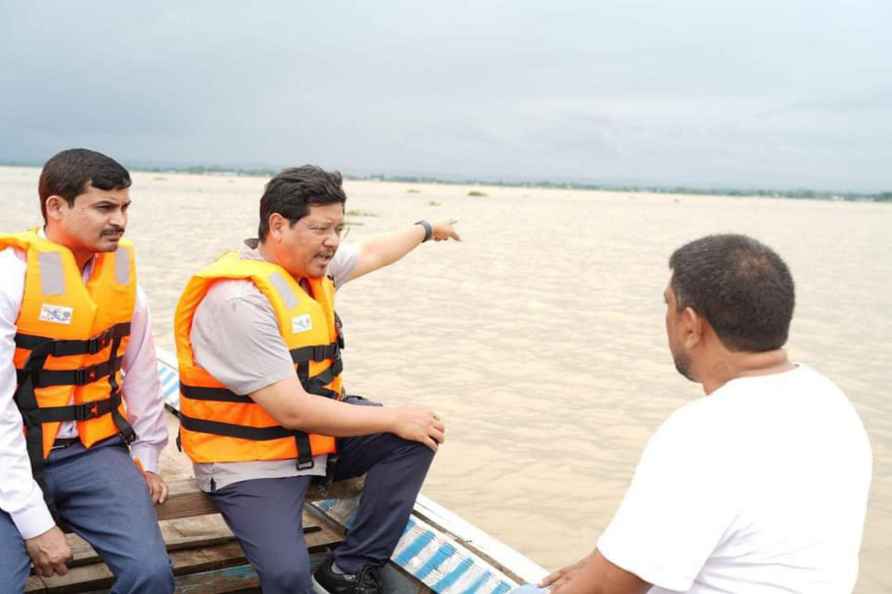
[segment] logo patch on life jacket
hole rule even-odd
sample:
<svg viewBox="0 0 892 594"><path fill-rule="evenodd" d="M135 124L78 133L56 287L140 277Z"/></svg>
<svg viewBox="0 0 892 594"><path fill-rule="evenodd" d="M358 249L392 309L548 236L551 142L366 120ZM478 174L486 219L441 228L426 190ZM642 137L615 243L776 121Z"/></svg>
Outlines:
<svg viewBox="0 0 892 594"><path fill-rule="evenodd" d="M292 318L292 325L291 332L294 334L310 331L312 328L312 322L309 314L302 314Z"/></svg>
<svg viewBox="0 0 892 594"><path fill-rule="evenodd" d="M73 308L71 307L46 304L42 304L39 320L59 324L70 325L73 314Z"/></svg>

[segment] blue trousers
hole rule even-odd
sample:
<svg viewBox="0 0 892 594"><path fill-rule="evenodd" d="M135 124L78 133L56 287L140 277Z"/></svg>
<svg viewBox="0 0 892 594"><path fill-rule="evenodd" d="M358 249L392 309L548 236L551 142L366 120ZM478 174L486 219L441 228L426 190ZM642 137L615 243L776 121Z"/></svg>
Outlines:
<svg viewBox="0 0 892 594"><path fill-rule="evenodd" d="M367 474L358 510L344 542L334 552L334 559L340 569L355 574L365 565L381 566L389 559L404 529L433 457L433 451L419 443L407 441L388 433L338 439L339 456L334 479L342 480ZM230 485L211 493L225 520L239 540L245 553L259 575L263 594L312 594L310 562L303 536L302 518L304 498L312 477L299 477L245 480Z"/></svg>
<svg viewBox="0 0 892 594"><path fill-rule="evenodd" d="M170 563L144 479L131 459L128 451L119 438L112 438L85 450L80 443L51 452L44 474L47 489L64 521L70 525L73 531L90 543L110 568L116 579L111 592L115 594L169 594L175 590ZM20 594L24 589L31 563L21 536L8 514L0 510L0 594Z"/></svg>

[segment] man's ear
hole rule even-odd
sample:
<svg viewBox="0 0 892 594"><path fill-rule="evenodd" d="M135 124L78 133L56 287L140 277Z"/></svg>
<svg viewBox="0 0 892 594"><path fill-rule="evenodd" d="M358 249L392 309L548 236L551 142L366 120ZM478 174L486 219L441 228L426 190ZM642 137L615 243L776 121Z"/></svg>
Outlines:
<svg viewBox="0 0 892 594"><path fill-rule="evenodd" d="M688 349L692 349L702 342L704 337L705 321L697 312L690 307L686 307L682 312L681 317L681 322L684 346Z"/></svg>
<svg viewBox="0 0 892 594"><path fill-rule="evenodd" d="M68 203L63 197L56 195L51 195L46 199L45 204L46 215L47 221L52 220L60 220L62 216L62 211L69 208Z"/></svg>
<svg viewBox="0 0 892 594"><path fill-rule="evenodd" d="M275 213L270 214L268 221L269 232L269 236L275 240L279 240L281 238L283 227L288 225L288 220L279 213L273 212Z"/></svg>

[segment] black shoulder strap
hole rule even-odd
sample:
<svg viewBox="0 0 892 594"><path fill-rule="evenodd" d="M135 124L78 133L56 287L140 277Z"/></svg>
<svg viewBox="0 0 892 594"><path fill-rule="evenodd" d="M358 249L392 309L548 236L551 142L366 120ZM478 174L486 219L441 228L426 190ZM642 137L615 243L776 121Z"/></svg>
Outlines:
<svg viewBox="0 0 892 594"><path fill-rule="evenodd" d="M26 446L33 477L43 492L44 499L54 519L58 522L58 512L54 502L50 496L43 474L45 463L43 455L43 427L38 415L39 409L34 390L34 378L42 368L49 354L47 347L39 347L32 350L24 366L25 376L23 381L19 381L14 396L14 400L21 414L26 428L25 435Z"/></svg>
<svg viewBox="0 0 892 594"><path fill-rule="evenodd" d="M298 374L305 391L309 393L325 397L337 399L340 395L336 392L325 387L343 371L343 364L341 359L336 359L329 368L317 375L309 377L299 371Z"/></svg>
<svg viewBox="0 0 892 594"><path fill-rule="evenodd" d="M120 412L119 407L115 405L111 411L112 419L118 431L125 443L129 445L135 441L137 436L132 427ZM113 369L120 367L121 361L118 357L118 349L123 337L122 335L115 335L112 340L112 345L110 351L109 367ZM120 401L120 388L117 383L117 374L113 372L108 375L111 397L117 396Z"/></svg>

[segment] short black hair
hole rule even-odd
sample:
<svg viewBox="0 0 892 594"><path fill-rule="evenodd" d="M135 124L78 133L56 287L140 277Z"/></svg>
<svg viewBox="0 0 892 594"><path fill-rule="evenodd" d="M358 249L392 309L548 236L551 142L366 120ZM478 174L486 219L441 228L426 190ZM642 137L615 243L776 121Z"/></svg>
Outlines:
<svg viewBox="0 0 892 594"><path fill-rule="evenodd" d="M669 259L669 267L673 271L670 286L676 296L678 311L690 307L708 321L725 347L733 351L762 352L778 349L786 343L795 304L794 282L788 267L778 254L769 247L750 237L738 234L715 234L693 241L676 250Z"/></svg>
<svg viewBox="0 0 892 594"><path fill-rule="evenodd" d="M291 226L308 214L310 205L324 205L336 203L344 204L347 198L342 186L342 175L337 171L327 172L319 167L311 165L305 165L298 167L284 169L269 181L260 200L258 237L262 243L269 233L269 217L274 213L278 213L289 221Z"/></svg>
<svg viewBox="0 0 892 594"><path fill-rule="evenodd" d="M132 182L128 170L115 160L101 153L83 148L77 148L61 151L48 160L44 166L40 176L38 190L42 216L46 222L46 200L51 196L56 195L65 199L69 206L73 205L76 197L84 192L89 184L101 190L112 190L129 188Z"/></svg>

